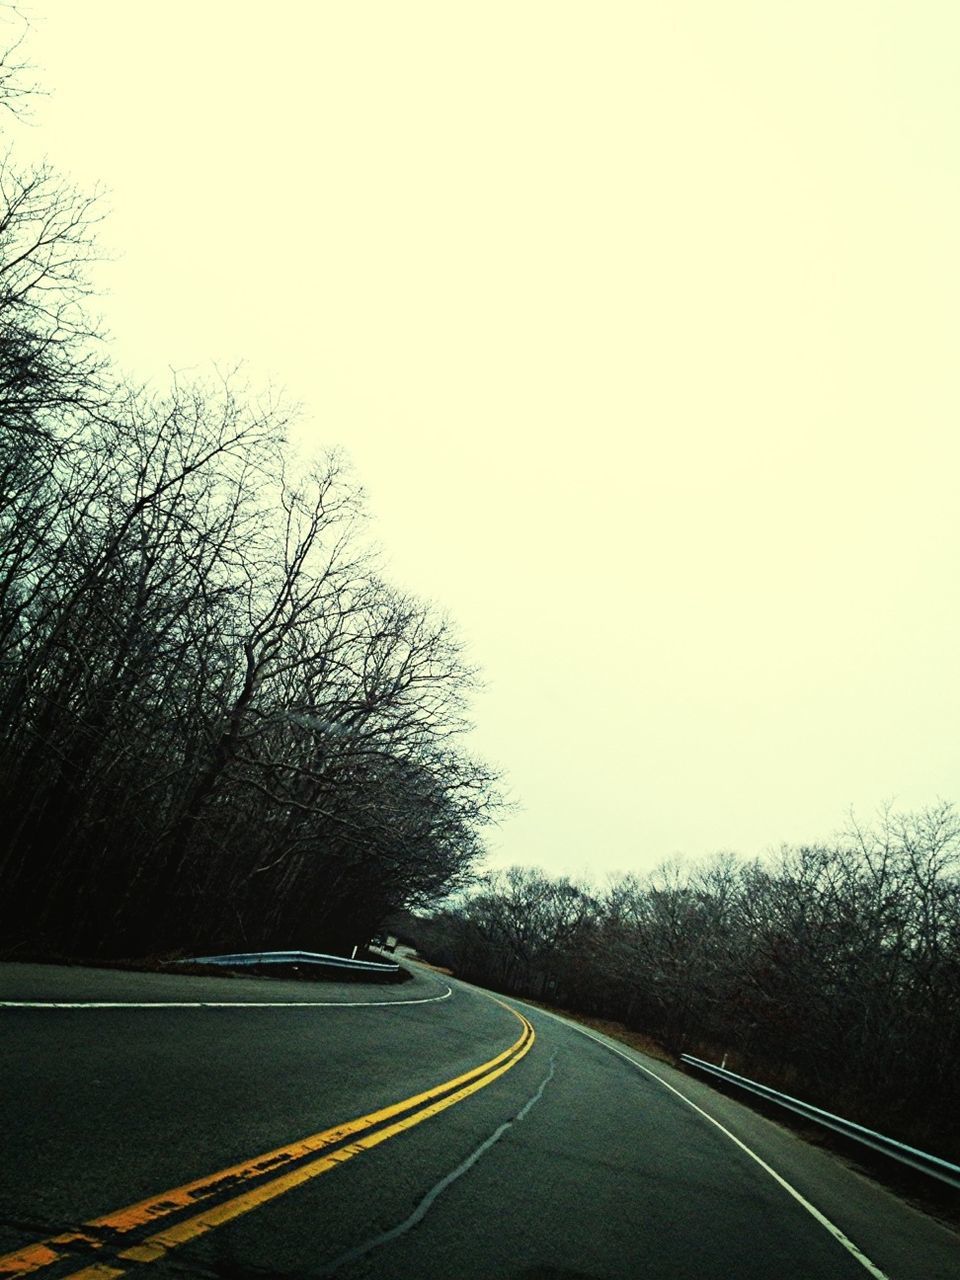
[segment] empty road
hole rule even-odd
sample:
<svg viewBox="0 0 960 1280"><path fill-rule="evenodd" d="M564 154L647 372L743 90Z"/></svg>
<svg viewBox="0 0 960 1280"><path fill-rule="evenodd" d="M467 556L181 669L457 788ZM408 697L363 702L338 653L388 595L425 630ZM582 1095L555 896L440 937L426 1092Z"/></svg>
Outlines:
<svg viewBox="0 0 960 1280"><path fill-rule="evenodd" d="M0 1276L108 1280L112 1277L398 1277L439 1280L635 1277L676 1280L958 1280L959 1238L832 1158L700 1082L531 1008L421 970L408 984L380 986L146 974L9 964L0 965Z"/></svg>

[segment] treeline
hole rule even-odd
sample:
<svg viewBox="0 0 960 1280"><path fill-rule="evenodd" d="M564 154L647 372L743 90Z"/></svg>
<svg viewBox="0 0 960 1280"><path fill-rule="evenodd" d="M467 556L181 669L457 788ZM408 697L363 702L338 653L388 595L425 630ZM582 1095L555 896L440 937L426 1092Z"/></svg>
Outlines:
<svg viewBox="0 0 960 1280"><path fill-rule="evenodd" d="M647 877L621 876L600 889L520 867L495 874L480 889L432 918L408 921L406 931L426 956L483 985L617 1021L651 1035L672 1050L721 1061L740 1072L956 1159L960 1154L960 826L952 806L941 804L916 814L887 813L871 828L855 827L839 842L785 849L769 860L748 861L724 854L698 864L669 863Z"/></svg>
<svg viewBox="0 0 960 1280"><path fill-rule="evenodd" d="M343 950L370 937L388 911L429 902L464 884L479 850L479 831L497 803L493 776L458 745L472 674L445 618L384 582L364 531L361 494L336 453L300 466L287 443L284 409L231 388L174 385L162 395L122 385L111 369L86 307L97 201L71 189L48 166L20 168L8 156L0 165L0 872L0 944L5 954L121 955L277 946ZM18 106L15 58L10 52L0 63L0 108Z"/></svg>

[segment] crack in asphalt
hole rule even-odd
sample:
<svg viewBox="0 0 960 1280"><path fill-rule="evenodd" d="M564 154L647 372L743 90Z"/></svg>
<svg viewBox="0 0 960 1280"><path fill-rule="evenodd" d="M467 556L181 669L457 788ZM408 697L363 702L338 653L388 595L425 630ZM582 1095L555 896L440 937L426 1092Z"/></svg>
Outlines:
<svg viewBox="0 0 960 1280"><path fill-rule="evenodd" d="M466 1173L517 1123L522 1121L540 1099L555 1073L556 1049L550 1056L548 1072L536 1090L513 1117L500 1125L464 1160L435 1184L424 1196L411 1214L397 1225L348 1250L313 1274L317 1278L330 1276L348 1264L356 1261L373 1251L401 1237L422 1221L439 1196L454 1182Z"/></svg>

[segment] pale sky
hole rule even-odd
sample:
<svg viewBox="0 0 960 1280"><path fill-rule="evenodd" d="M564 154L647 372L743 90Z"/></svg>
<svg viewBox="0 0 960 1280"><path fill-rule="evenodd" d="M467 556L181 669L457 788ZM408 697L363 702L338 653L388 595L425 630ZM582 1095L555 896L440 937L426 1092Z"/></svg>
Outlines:
<svg viewBox="0 0 960 1280"><path fill-rule="evenodd" d="M139 378L245 360L252 381L280 385L306 408L299 435L311 447L344 446L366 491L393 580L447 609L485 675L471 748L502 768L520 809L490 840L492 864L519 862L594 875L727 848L752 856L775 844L829 837L852 805L866 819L887 799L906 807L959 797L960 721L957 482L960 459L960 5L954 0L672 0L668 3L479 3L36 0L28 50L51 97L36 104L33 129L8 131L19 155L42 151L81 184L110 188L102 305L120 364Z"/></svg>

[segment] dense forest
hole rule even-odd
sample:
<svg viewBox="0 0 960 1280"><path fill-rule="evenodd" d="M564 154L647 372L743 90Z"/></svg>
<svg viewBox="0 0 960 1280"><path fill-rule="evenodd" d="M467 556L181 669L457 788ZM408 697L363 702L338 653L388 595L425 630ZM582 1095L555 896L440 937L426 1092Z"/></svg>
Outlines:
<svg viewBox="0 0 960 1280"><path fill-rule="evenodd" d="M276 946L342 950L369 937L387 911L437 899L466 881L479 850L479 833L498 805L494 776L462 749L466 702L474 677L446 618L383 580L364 520L362 492L336 452L301 463L288 443L288 415L278 401L246 392L235 379L150 390L128 384L111 366L108 344L91 318L89 273L101 207L96 196L76 191L49 166L19 166L10 150L0 164L0 709L0 933L4 954L111 956ZM0 62L0 109L12 129L28 96L15 42Z"/></svg>
<svg viewBox="0 0 960 1280"><path fill-rule="evenodd" d="M768 860L746 860L727 853L699 863L670 862L648 876L622 875L600 889L520 867L501 872L442 912L397 924L425 956L478 983L626 1024L657 1039L671 1051L727 1061L727 1067L953 1158L960 1157L960 823L952 806L943 802L916 814L887 811L871 826L855 825L834 843L783 849Z"/></svg>

